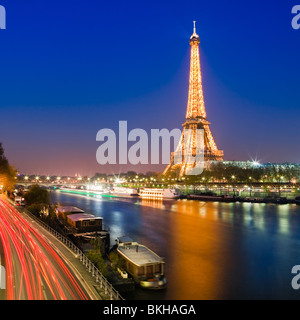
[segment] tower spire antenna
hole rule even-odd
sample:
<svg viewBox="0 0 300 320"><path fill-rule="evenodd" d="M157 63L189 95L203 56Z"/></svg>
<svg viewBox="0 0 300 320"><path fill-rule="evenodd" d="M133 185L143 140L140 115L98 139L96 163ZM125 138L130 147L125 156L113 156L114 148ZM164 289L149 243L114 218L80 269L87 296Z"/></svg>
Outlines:
<svg viewBox="0 0 300 320"><path fill-rule="evenodd" d="M194 26L193 31L194 34L196 34L196 26L195 25L196 21L193 21Z"/></svg>

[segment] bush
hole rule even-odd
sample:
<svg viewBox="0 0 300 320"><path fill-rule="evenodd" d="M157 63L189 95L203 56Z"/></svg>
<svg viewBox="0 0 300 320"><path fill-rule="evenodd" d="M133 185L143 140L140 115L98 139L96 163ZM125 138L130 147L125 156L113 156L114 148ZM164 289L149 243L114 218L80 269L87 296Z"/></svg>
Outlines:
<svg viewBox="0 0 300 320"><path fill-rule="evenodd" d="M86 255L89 260L98 268L103 275L104 277L108 277L108 274L107 265L101 254L102 253L99 253L94 250L90 250Z"/></svg>
<svg viewBox="0 0 300 320"><path fill-rule="evenodd" d="M109 255L109 260L111 261L112 267L117 268L124 269L125 267L125 263L123 259L116 253L115 252L111 252Z"/></svg>
<svg viewBox="0 0 300 320"><path fill-rule="evenodd" d="M27 206L27 210L30 211L30 212L38 217L41 217L39 216L43 213L44 215L47 209L48 211L48 206L43 204L39 204L35 203L36 204L32 204L29 206Z"/></svg>

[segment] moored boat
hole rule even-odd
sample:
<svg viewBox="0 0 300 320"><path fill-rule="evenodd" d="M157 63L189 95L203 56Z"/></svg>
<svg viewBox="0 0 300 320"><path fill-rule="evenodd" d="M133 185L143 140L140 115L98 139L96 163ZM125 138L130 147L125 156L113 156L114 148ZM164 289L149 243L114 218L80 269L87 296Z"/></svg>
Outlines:
<svg viewBox="0 0 300 320"><path fill-rule="evenodd" d="M98 248L103 255L107 254L109 250L110 240L110 235L109 228L103 224L103 218L85 212L79 208L71 206L60 206L55 209L56 213L57 220L59 224L61 230L63 230L63 233L69 236L80 249L84 251L89 251L95 247L94 241L97 240Z"/></svg>
<svg viewBox="0 0 300 320"><path fill-rule="evenodd" d="M220 196L212 195L214 196L208 195L193 194L189 194L188 196L187 194L187 199L195 200L210 201L221 201L222 199L222 197Z"/></svg>
<svg viewBox="0 0 300 320"><path fill-rule="evenodd" d="M179 198L181 194L180 194L179 190L175 189L169 189L151 188L144 188L140 190L139 194L141 198L145 198L162 199L175 199Z"/></svg>
<svg viewBox="0 0 300 320"><path fill-rule="evenodd" d="M189 194L191 195L187 195L187 199L205 201L212 201L229 202L233 202L237 201L237 197L234 196L224 195L219 196L217 195L196 194Z"/></svg>
<svg viewBox="0 0 300 320"><path fill-rule="evenodd" d="M115 187L109 192L112 194L116 196L125 197L135 197L139 196L138 191L138 190L134 188L120 187Z"/></svg>
<svg viewBox="0 0 300 320"><path fill-rule="evenodd" d="M149 289L162 289L166 287L167 283L166 278L164 274L164 265L165 263L161 257L145 246L138 243L134 241L128 237L121 237L117 239L117 252L120 257L124 260L125 264L125 268L128 273L133 277L134 281L144 288Z"/></svg>

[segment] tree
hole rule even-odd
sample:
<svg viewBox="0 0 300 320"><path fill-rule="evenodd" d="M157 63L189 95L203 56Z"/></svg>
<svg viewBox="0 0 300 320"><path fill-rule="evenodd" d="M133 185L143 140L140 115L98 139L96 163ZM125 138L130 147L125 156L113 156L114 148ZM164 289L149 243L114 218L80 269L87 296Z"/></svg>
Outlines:
<svg viewBox="0 0 300 320"><path fill-rule="evenodd" d="M10 165L7 159L4 154L4 150L1 142L0 145L0 185L2 185L5 189L11 191L14 187L16 175L16 172L14 168Z"/></svg>
<svg viewBox="0 0 300 320"><path fill-rule="evenodd" d="M105 181L107 179L107 175L104 173L96 173L91 179L91 181L95 182L96 181Z"/></svg>
<svg viewBox="0 0 300 320"><path fill-rule="evenodd" d="M27 193L25 193L24 197L26 202L26 206L29 211L35 215L39 217L40 217L41 214L46 216L51 213L51 209L49 213L50 201L50 194L48 190L44 189L37 185L33 185Z"/></svg>
<svg viewBox="0 0 300 320"><path fill-rule="evenodd" d="M37 185L33 185L29 190L24 196L27 205L37 204L50 205L50 194L48 190L44 189Z"/></svg>

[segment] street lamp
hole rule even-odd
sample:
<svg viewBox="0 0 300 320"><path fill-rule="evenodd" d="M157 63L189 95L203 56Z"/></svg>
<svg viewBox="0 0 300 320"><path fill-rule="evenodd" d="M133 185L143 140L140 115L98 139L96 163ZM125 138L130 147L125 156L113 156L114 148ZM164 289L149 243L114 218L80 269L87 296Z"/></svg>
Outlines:
<svg viewBox="0 0 300 320"><path fill-rule="evenodd" d="M284 177L282 176L280 176L280 180L279 189L279 198L281 194L281 185L283 181Z"/></svg>
<svg viewBox="0 0 300 320"><path fill-rule="evenodd" d="M235 197L235 187L233 183L233 194ZM232 177L231 177L234 183L235 176L233 174Z"/></svg>
<svg viewBox="0 0 300 320"><path fill-rule="evenodd" d="M252 188L252 183L251 185L252 178L253 177L249 176L250 186L249 191L250 189L250 196L251 198Z"/></svg>

